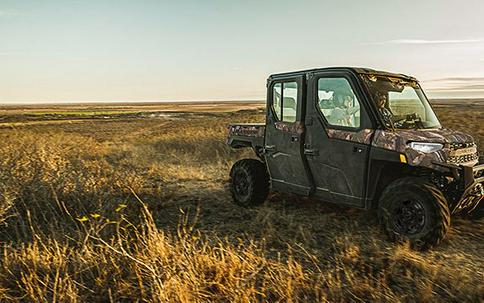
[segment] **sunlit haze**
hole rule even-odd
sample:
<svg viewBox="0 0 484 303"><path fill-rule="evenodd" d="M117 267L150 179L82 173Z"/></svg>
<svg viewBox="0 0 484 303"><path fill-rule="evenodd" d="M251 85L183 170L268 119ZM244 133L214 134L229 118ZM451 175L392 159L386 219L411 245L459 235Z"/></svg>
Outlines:
<svg viewBox="0 0 484 303"><path fill-rule="evenodd" d="M431 98L459 98L484 97L484 2L476 0L448 1L236 1L78 1L0 0L0 103L16 103L114 101L261 100L265 98L265 79L272 73L328 66L360 66L408 74L418 78Z"/></svg>

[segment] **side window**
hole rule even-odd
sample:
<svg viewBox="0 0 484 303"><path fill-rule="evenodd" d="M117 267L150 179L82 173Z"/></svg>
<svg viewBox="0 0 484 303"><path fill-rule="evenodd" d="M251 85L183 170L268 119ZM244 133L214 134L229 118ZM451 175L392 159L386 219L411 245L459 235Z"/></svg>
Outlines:
<svg viewBox="0 0 484 303"><path fill-rule="evenodd" d="M282 96L281 83L276 83L273 87L273 101L272 103L274 111L276 115L277 120L281 120L282 103L281 96Z"/></svg>
<svg viewBox="0 0 484 303"><path fill-rule="evenodd" d="M296 116L298 93L298 87L296 82L284 82L283 85L283 117L282 121L289 122L296 122Z"/></svg>
<svg viewBox="0 0 484 303"><path fill-rule="evenodd" d="M296 120L297 107L298 93L298 87L297 82L285 82L283 83L276 83L273 87L273 95L272 106L278 120L286 122L295 122Z"/></svg>
<svg viewBox="0 0 484 303"><path fill-rule="evenodd" d="M321 112L327 120L329 124L336 126L340 126L358 128L360 125L360 104L349 83L348 80L342 77L337 77L333 78L320 78L318 81L318 98L317 102Z"/></svg>

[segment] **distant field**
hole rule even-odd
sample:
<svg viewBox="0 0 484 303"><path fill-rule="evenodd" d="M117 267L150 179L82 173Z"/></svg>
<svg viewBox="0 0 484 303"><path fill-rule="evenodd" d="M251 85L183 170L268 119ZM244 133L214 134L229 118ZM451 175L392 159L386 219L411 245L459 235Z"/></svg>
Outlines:
<svg viewBox="0 0 484 303"><path fill-rule="evenodd" d="M50 104L28 105L0 105L0 114L6 115L41 114L64 114L73 115L77 114L81 115L103 113L136 113L143 112L147 113L152 112L178 112L182 111L193 112L205 111L216 112L231 111L256 107L265 104L261 101L235 101L233 102L186 102L172 103L168 102L158 103L110 103L62 104Z"/></svg>
<svg viewBox="0 0 484 303"><path fill-rule="evenodd" d="M192 103L188 102L172 103L142 103L86 104L24 105L0 105L0 126L17 126L55 124L66 122L73 123L127 119L180 118L184 118L205 113L218 113L257 109L264 109L266 104L261 101L238 101L236 102L216 102L210 103L206 102ZM484 146L482 140L484 136L484 122L481 121L484 113L484 99L453 99L449 100L437 99L431 101L440 118L444 125L456 129L465 129L476 136L479 145ZM468 121L475 121L475 123L468 123Z"/></svg>
<svg viewBox="0 0 484 303"><path fill-rule="evenodd" d="M314 302L482 302L484 298L483 221L469 221L455 217L452 229L443 244L429 252L413 252L407 246L390 244L378 227L374 213L341 207L325 202L274 193L263 206L250 209L233 206L227 189L228 171L237 159L254 156L249 150L232 150L225 145L226 125L231 122L264 122L264 104L255 102L207 104L139 104L0 107L0 249L0 302L150 301L159 302ZM473 134L482 152L484 148L484 102L444 102L433 102L443 125Z"/></svg>
<svg viewBox="0 0 484 303"><path fill-rule="evenodd" d="M70 105L66 104L54 105L4 106L0 106L0 125L9 125L18 126L24 124L48 124L49 122L56 123L61 120L72 122L85 122L89 120L98 119L146 118L180 116L190 114L204 112L226 112L238 110L258 108L264 105L260 102L244 102L240 102L190 103L143 103L139 104L135 103L103 104L76 104Z"/></svg>

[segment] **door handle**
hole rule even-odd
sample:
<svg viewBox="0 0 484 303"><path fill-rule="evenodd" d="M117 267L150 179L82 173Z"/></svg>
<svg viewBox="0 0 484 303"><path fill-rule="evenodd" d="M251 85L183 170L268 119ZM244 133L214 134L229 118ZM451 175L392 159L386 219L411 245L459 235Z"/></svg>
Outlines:
<svg viewBox="0 0 484 303"><path fill-rule="evenodd" d="M265 147L265 151L274 151L276 148L276 146L274 145L266 145Z"/></svg>
<svg viewBox="0 0 484 303"><path fill-rule="evenodd" d="M304 149L304 154L310 156L318 156L319 154L319 150L317 149Z"/></svg>
<svg viewBox="0 0 484 303"><path fill-rule="evenodd" d="M291 136L291 142L298 142L299 141L299 137L297 136Z"/></svg>

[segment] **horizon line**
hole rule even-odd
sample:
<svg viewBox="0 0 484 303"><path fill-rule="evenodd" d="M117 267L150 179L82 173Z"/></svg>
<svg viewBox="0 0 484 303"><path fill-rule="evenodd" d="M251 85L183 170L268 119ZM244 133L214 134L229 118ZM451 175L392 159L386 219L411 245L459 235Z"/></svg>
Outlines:
<svg viewBox="0 0 484 303"><path fill-rule="evenodd" d="M64 101L30 102L0 102L0 106L17 105L68 105L91 104L124 104L128 103L139 104L147 104L170 103L207 103L211 102L211 103L242 102L265 102L267 101L264 99L221 99L219 100L176 100L164 101L166 100L148 101L145 100L141 101Z"/></svg>
<svg viewBox="0 0 484 303"><path fill-rule="evenodd" d="M230 102L239 103L247 103L251 102L256 103L264 103L267 101L264 99L236 99L234 100L185 100L163 101L95 101L55 102L10 102L8 103L0 102L0 107L16 106L21 105L33 106L54 105L75 105L98 104L106 104L110 105L123 104L158 104L162 103L167 104L173 103L180 104L203 103L232 103ZM434 98L429 98L429 100L470 100L468 101L476 100L480 100L484 101L484 97L436 97Z"/></svg>

